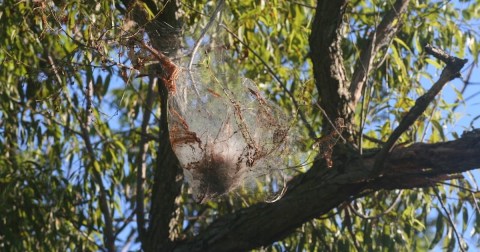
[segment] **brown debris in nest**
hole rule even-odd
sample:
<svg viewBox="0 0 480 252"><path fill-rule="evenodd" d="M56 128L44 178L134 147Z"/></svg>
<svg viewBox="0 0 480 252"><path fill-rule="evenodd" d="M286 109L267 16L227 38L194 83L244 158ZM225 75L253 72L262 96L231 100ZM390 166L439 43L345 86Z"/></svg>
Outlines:
<svg viewBox="0 0 480 252"><path fill-rule="evenodd" d="M185 167L186 170L191 173L192 177L198 182L197 187L194 193L194 197L197 202L204 203L205 201L227 193L235 188L240 178L240 170L231 169L238 165L233 159L224 153L219 153L215 151L213 146L206 146L205 149L207 149L211 152L198 162L192 163Z"/></svg>
<svg viewBox="0 0 480 252"><path fill-rule="evenodd" d="M333 148L341 137L341 135L343 132L346 126L344 124L344 119L342 118L337 118L335 121L335 128L332 129L329 134L318 139L314 146L318 147L318 150L320 154L325 160L328 168L332 168L333 166L332 153L333 155Z"/></svg>

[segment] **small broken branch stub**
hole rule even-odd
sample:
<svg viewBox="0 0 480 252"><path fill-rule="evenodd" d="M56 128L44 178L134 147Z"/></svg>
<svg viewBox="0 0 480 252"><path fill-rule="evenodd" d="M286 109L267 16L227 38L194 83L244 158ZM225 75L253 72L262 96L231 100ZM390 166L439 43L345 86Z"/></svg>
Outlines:
<svg viewBox="0 0 480 252"><path fill-rule="evenodd" d="M429 44L428 43L425 47L425 51L426 53L431 55L438 59L447 64L446 68L444 69L448 69L451 73L454 73L451 79L453 79L461 76L459 72L468 61L467 59L461 59L450 55L446 52L441 49L434 47Z"/></svg>

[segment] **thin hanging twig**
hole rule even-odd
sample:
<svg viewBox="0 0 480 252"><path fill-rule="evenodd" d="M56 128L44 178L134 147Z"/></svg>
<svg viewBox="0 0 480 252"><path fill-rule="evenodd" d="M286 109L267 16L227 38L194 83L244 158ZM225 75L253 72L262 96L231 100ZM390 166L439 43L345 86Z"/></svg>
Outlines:
<svg viewBox="0 0 480 252"><path fill-rule="evenodd" d="M401 189L395 200L388 209L387 209L381 213L373 216L368 216L363 213L361 213L357 210L350 204L348 204L348 208L352 210L353 213L363 219L377 219L382 217L392 211L401 201L401 197L403 193L403 189L402 191Z"/></svg>
<svg viewBox="0 0 480 252"><path fill-rule="evenodd" d="M206 26L202 29L200 37L197 40L193 48L190 56L190 60L188 66L188 70L191 72L194 59L195 56L206 33L210 28L214 22L217 17L217 15L223 8L223 6L225 2L225 0L220 0L217 5L217 6L211 16Z"/></svg>
<svg viewBox="0 0 480 252"><path fill-rule="evenodd" d="M455 224L452 219L449 213L444 204L438 191L437 188L433 188L434 191L438 199L442 209L444 211L445 215L445 216L449 222L453 230L457 240L459 244L459 247L462 252L465 252L465 250L462 244L462 240L456 228Z"/></svg>

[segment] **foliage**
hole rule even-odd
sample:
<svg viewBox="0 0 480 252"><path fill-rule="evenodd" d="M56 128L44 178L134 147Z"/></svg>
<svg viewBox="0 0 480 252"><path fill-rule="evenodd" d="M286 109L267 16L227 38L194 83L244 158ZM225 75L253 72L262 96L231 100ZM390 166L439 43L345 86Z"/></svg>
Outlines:
<svg viewBox="0 0 480 252"><path fill-rule="evenodd" d="M0 248L9 251L40 250L102 250L110 246L139 248L140 239L135 221L137 169L146 168L145 204L147 213L151 199L157 145L169 139L158 139L161 98L146 78L134 78L140 69L129 53L142 53L138 48L132 49L131 38L143 39L142 28L131 23L131 8L111 1L7 1L0 8L0 41L0 230ZM466 173L467 179L452 180L448 186L399 191L378 191L340 206L329 214L310 220L294 233L266 248L270 251L365 250L424 250L438 246L451 250L457 250L460 242L473 248L479 246L480 219L476 195L476 173ZM227 1L221 17L227 29L220 31L229 54L231 67L258 84L259 88L288 113L298 116L302 145L298 148L308 156L315 155L311 147L321 135L323 113L314 105L318 96L309 61L309 36L316 3L312 0L304 1ZM365 149L380 147L369 138L385 141L403 115L432 84L441 70L443 64L425 55L422 48L428 43L441 47L459 57L466 57L476 66L480 49L478 24L480 5L478 1L416 1L411 2L398 35L373 61L380 67L369 76L361 105L356 108L357 131L366 136L357 144ZM179 198L179 224L171 229L172 238L188 239L201 232L218 217L255 203L259 196L239 191L202 205L195 203L185 185ZM361 50L385 11L391 8L393 1L350 1L346 13L342 47L348 75L353 72ZM401 143L425 142L432 143L454 138L443 128L456 123L455 107L465 102L460 87L454 104L440 97L401 139ZM215 8L215 1L182 1L178 6L183 12L185 45L196 39ZM465 237L472 235L472 239L457 240L446 215L453 217L458 232ZM155 21L156 14L150 11L149 22L162 30L165 24ZM146 134L141 130L146 113L151 114ZM308 168L286 170L286 175L291 176ZM146 4L141 7L148 12L150 8ZM151 105L146 97L153 95Z"/></svg>

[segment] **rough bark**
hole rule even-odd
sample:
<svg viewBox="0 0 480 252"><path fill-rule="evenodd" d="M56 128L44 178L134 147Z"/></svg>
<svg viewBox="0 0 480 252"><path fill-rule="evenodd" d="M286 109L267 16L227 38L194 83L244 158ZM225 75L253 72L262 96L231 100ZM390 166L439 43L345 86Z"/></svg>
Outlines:
<svg viewBox="0 0 480 252"><path fill-rule="evenodd" d="M161 141L158 145L156 167L154 167L154 182L152 186L151 206L149 216L149 223L148 227L146 247L145 251L169 251L173 245L172 240L171 225L181 225L175 222L177 206L175 202L180 193L183 176L182 170L170 144L167 117L167 104L169 96L169 91L164 79L158 87L161 101L160 136ZM180 43L177 32L179 31L179 23L175 16L177 9L176 1L170 1L166 0L164 8L156 23L163 23L168 25L168 28L162 30L156 25L147 25L146 30L153 47L159 51L173 57ZM158 69L158 76L164 75L164 69Z"/></svg>
<svg viewBox="0 0 480 252"><path fill-rule="evenodd" d="M349 87L352 98L350 102L352 107L355 107L361 96L364 85L370 72L376 69L379 65L374 65L373 61L382 48L388 46L401 25L400 17L407 9L409 0L397 0L392 7L383 17L381 21L369 38L369 41L364 48L361 49L361 54L353 74L351 83Z"/></svg>
<svg viewBox="0 0 480 252"><path fill-rule="evenodd" d="M343 61L341 46L342 36L343 18L346 6L348 1L344 0L340 1L319 0L316 9L316 14L312 26L312 32L309 43L311 48L310 55L313 65L313 71L316 85L320 96L319 103L321 107L332 121L338 118L342 118L349 124L353 118L353 109L349 107L350 95L348 88L348 84ZM327 121L323 125L329 125ZM329 127L325 127L324 132L325 130Z"/></svg>
<svg viewBox="0 0 480 252"><path fill-rule="evenodd" d="M159 123L160 131L157 153L157 159L153 168L153 180L150 209L148 217L148 227L139 227L140 238L143 251L171 251L173 244L170 224L175 221L175 215L177 208L175 201L181 191L182 177L182 172L169 140L167 113L168 90L164 79L159 78L158 93L159 93L161 108L161 115ZM180 43L178 35L180 23L176 17L177 8L176 1L162 1L162 12L160 13L155 3L147 0L143 1L152 13L159 13L154 20L146 20L147 14L143 5L136 1L124 0L123 3L128 9L128 15L141 27L145 27L145 31L148 35L152 46L156 50L170 56L174 55ZM155 73L150 76L150 78L157 78L165 75L163 67L159 64L151 71ZM144 209L137 209L137 213L145 211ZM138 208L143 204L137 204ZM137 214L137 218L142 216Z"/></svg>

